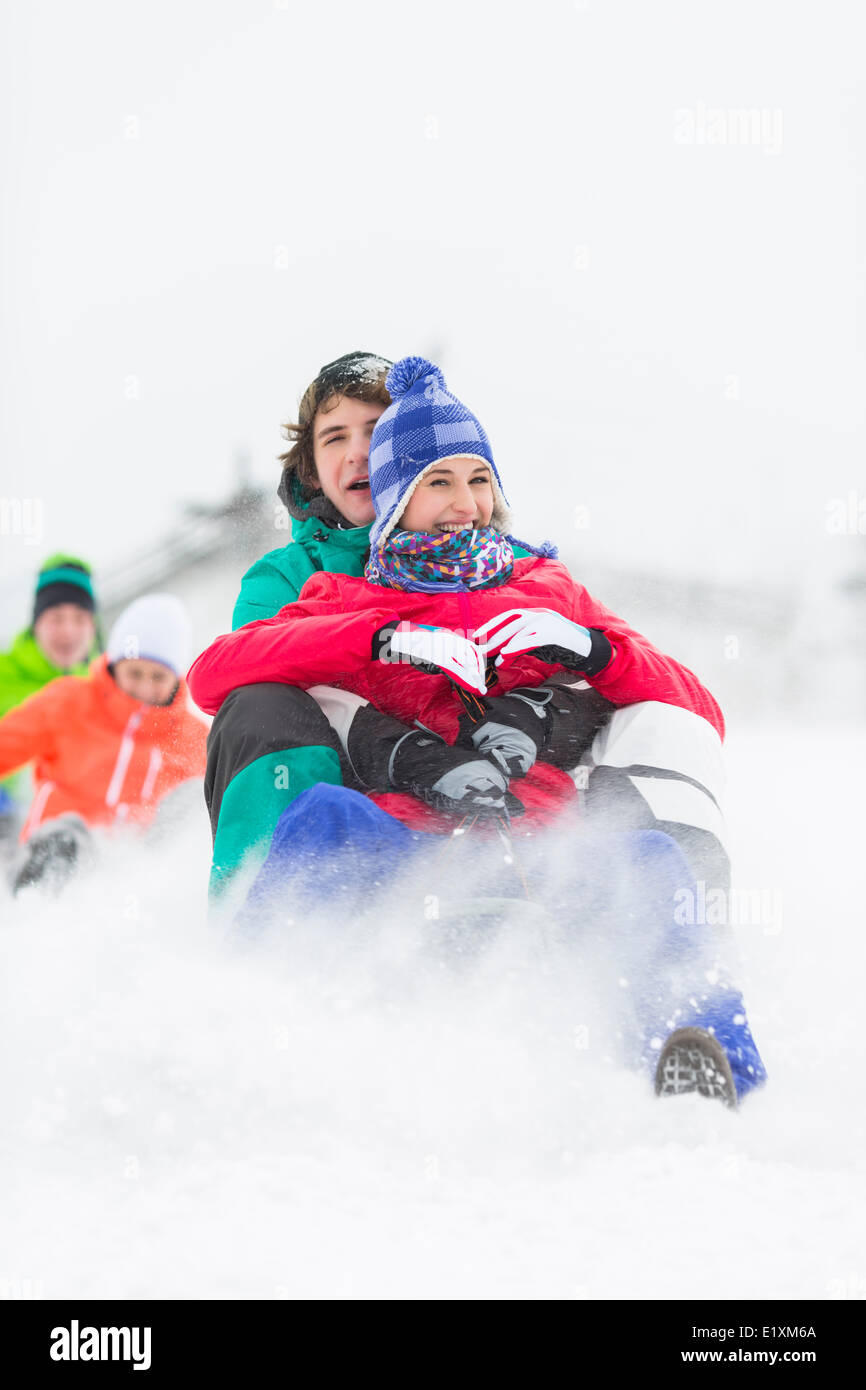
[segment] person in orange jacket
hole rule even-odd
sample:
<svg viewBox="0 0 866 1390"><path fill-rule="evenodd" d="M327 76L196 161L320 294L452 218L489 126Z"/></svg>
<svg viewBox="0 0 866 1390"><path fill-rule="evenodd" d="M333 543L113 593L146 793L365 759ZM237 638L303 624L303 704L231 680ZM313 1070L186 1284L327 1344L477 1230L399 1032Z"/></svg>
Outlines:
<svg viewBox="0 0 866 1390"><path fill-rule="evenodd" d="M20 837L24 848L13 871L12 892L46 877L59 885L88 853L90 828L132 824L144 828L152 822L164 797L187 780L204 778L207 726L191 707L183 674L190 657L191 629L184 605L172 595L154 594L137 599L120 616L112 629L106 653L92 663L88 675L57 678L0 719L0 776L28 763L34 763L34 796Z"/></svg>

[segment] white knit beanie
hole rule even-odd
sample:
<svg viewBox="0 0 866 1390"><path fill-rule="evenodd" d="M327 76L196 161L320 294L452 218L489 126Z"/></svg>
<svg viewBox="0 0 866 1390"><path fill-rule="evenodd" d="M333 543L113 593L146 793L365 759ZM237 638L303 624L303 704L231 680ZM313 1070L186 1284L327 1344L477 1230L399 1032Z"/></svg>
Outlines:
<svg viewBox="0 0 866 1390"><path fill-rule="evenodd" d="M192 628L186 607L181 600L171 594L150 594L136 599L124 610L113 625L107 647L107 654L110 663L126 659L135 659L156 661L168 667L179 677L184 676L190 664L192 649Z"/></svg>

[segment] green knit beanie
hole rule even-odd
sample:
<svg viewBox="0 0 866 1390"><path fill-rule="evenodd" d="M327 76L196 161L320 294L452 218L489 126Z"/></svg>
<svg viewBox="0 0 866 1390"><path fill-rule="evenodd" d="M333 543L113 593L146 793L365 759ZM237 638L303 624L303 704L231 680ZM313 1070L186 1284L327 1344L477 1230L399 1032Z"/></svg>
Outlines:
<svg viewBox="0 0 866 1390"><path fill-rule="evenodd" d="M34 602L33 623L47 608L68 603L74 604L92 613L96 606L92 583L92 568L84 561L77 557L59 552L45 560L40 568L37 578Z"/></svg>

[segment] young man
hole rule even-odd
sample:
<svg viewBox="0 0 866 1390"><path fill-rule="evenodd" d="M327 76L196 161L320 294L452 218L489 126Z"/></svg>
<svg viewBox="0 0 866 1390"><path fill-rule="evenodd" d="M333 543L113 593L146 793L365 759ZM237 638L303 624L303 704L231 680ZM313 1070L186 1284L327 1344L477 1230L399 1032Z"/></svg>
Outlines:
<svg viewBox="0 0 866 1390"><path fill-rule="evenodd" d="M296 600L305 581L319 570L361 575L369 552L369 530L374 516L367 473L369 442L375 423L391 400L383 383L392 363L374 354L357 351L325 365L301 397L297 419L284 427L291 446L281 457L283 470L277 493L292 518L292 540L265 555L244 574L233 614L232 629L272 616L286 604ZM263 859L279 815L299 791L323 781L341 785L344 762L337 737L314 697L304 691L269 683L236 689L218 712L209 736L205 793L214 841L210 894L219 898L250 852Z"/></svg>
<svg viewBox="0 0 866 1390"><path fill-rule="evenodd" d="M71 674L85 674L89 662L98 652L95 616L96 607L90 567L83 560L64 554L56 554L41 565L37 578L31 624L16 636L8 650L0 655L0 717L57 676Z"/></svg>
<svg viewBox="0 0 866 1390"><path fill-rule="evenodd" d="M16 636L8 650L0 655L0 718L60 675L86 674L89 663L99 652L95 612L96 607L90 567L79 558L60 553L49 557L40 568L37 578L31 624ZM0 782L0 839L4 844L15 839L30 792L29 779L22 773Z"/></svg>
<svg viewBox="0 0 866 1390"><path fill-rule="evenodd" d="M369 548L369 531L374 515L368 480L369 443L375 423L391 401L383 383L392 363L373 354L355 351L323 367L301 397L297 420L283 427L291 446L280 458L283 468L278 494L292 518L292 538L289 544L268 552L244 574L233 614L232 629L273 614L286 604L296 600L305 581L317 570L362 575Z"/></svg>

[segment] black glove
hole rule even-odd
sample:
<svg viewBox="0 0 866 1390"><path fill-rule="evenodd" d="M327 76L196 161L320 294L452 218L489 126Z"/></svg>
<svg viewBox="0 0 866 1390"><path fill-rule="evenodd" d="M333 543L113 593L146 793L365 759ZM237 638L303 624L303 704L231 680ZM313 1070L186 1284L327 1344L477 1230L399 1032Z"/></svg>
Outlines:
<svg viewBox="0 0 866 1390"><path fill-rule="evenodd" d="M484 713L480 720L466 729L468 740L479 753L495 762L508 777L525 776L545 747L551 730L550 706L554 695L552 689L542 686L531 688L517 688L498 698L481 701Z"/></svg>
<svg viewBox="0 0 866 1390"><path fill-rule="evenodd" d="M435 809L455 814L498 815L519 813L523 809L517 798L509 793L507 777L496 763L486 758L471 754L464 748L449 745L437 735L422 728L406 733L393 747L389 764L389 781L391 789L408 791Z"/></svg>
<svg viewBox="0 0 866 1390"><path fill-rule="evenodd" d="M565 770L574 768L615 707L585 682L576 682L574 677L557 676L539 687L517 687L501 697L464 699L464 715L461 721L461 743L470 744L486 757L494 759L510 777L525 775L537 759Z"/></svg>

